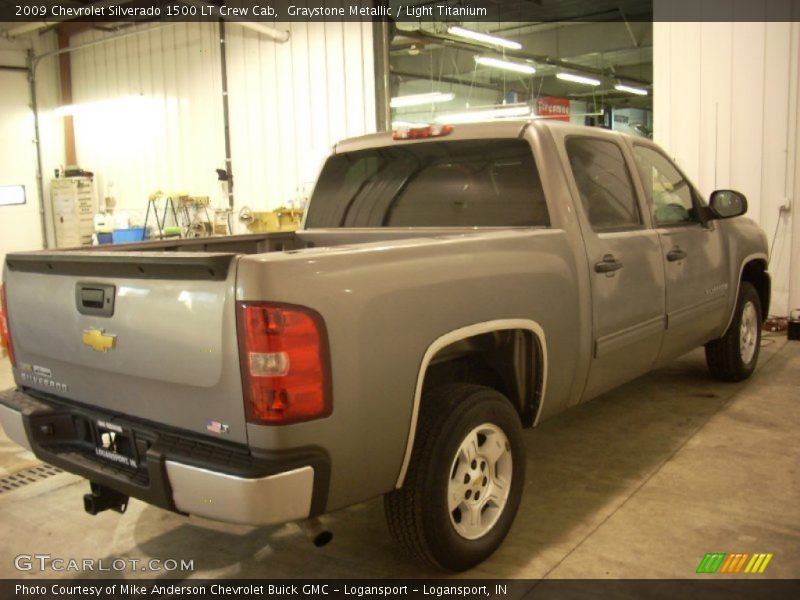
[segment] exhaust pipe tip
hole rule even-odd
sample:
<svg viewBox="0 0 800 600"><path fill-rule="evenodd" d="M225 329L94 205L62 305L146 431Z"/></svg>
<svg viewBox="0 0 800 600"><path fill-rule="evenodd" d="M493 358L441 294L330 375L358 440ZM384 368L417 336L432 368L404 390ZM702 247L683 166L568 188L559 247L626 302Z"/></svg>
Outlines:
<svg viewBox="0 0 800 600"><path fill-rule="evenodd" d="M313 538L312 542L315 547L322 547L328 544L333 538L333 533L328 530L324 530L326 531L321 532L314 538Z"/></svg>
<svg viewBox="0 0 800 600"><path fill-rule="evenodd" d="M322 547L328 544L333 538L333 534L317 517L298 523L299 527L315 547Z"/></svg>

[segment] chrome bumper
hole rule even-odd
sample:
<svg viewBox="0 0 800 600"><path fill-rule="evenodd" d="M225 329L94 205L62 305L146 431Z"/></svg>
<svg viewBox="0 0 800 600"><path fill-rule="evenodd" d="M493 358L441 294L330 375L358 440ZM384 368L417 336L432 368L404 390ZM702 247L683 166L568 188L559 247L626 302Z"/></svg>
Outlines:
<svg viewBox="0 0 800 600"><path fill-rule="evenodd" d="M243 478L208 470L171 461L166 461L166 470L175 506L178 511L220 521L256 525L266 525L308 518L310 514L314 479L313 467L304 467L273 475L255 479Z"/></svg>
<svg viewBox="0 0 800 600"><path fill-rule="evenodd" d="M22 413L0 404L0 425L5 432L8 438L19 445L30 451L31 447L26 431Z"/></svg>

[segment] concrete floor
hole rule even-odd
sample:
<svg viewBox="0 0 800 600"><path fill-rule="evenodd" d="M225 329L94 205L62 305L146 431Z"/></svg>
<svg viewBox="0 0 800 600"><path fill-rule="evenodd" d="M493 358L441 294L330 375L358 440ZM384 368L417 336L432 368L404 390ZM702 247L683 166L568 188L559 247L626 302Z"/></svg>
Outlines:
<svg viewBox="0 0 800 600"><path fill-rule="evenodd" d="M705 552L769 552L775 554L764 575L773 578L800 578L800 402L800 344L765 334L759 371L743 384L720 384L708 377L702 351L696 351L668 366L526 432L528 455L527 484L520 512L506 542L490 560L461 576L484 578L692 578ZM194 577L392 577L432 577L441 575L404 560L389 540L379 499L323 517L336 536L331 544L318 550L308 543L295 525L255 529L186 518L133 501L124 516L107 512L93 518L82 511L81 498L89 486L74 475L60 474L0 496L0 577L55 576L59 573L17 573L8 557L39 552L66 558L161 558L194 559ZM31 466L36 460L0 437L0 475ZM10 384L7 360L0 362L0 386ZM129 571L125 577L146 575Z"/></svg>

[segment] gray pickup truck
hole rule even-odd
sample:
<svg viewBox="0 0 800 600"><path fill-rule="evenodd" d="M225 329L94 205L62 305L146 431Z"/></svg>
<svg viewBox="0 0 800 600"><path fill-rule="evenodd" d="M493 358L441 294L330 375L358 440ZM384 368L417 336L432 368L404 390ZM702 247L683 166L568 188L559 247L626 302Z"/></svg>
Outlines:
<svg viewBox="0 0 800 600"><path fill-rule="evenodd" d="M140 243L121 247L8 254L4 269L3 328L17 387L0 395L0 421L8 436L43 460L89 479L92 490L83 499L87 511L124 510L130 496L179 513L238 523L314 522L318 515L382 495L390 531L407 553L444 569L463 570L488 557L505 538L520 504L526 465L522 430L704 345L711 374L725 381L743 380L752 373L758 359L762 315L767 314L770 292L765 234L745 214L746 198L730 190L715 191L707 203L674 163L652 142L599 129L538 120L419 128L352 139L338 144L322 170L300 232Z"/></svg>

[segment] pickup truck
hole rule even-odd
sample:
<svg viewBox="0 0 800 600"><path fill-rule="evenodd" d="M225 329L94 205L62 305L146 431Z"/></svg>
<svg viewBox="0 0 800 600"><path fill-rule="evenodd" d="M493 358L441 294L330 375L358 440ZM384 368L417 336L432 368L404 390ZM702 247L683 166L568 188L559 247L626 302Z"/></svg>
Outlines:
<svg viewBox="0 0 800 600"><path fill-rule="evenodd" d="M4 266L3 332L17 387L0 395L0 421L8 436L43 460L91 481L83 506L92 514L108 508L123 512L130 496L181 514L244 524L317 523L316 516L382 495L390 533L408 554L446 570L464 570L487 558L505 538L520 504L526 465L522 431L704 345L711 375L737 382L750 376L758 360L761 324L770 300L766 236L745 214L746 198L733 190L718 190L706 201L678 167L653 142L605 130L541 120L411 128L339 142L323 166L299 232L144 242L127 246L8 254Z"/></svg>

